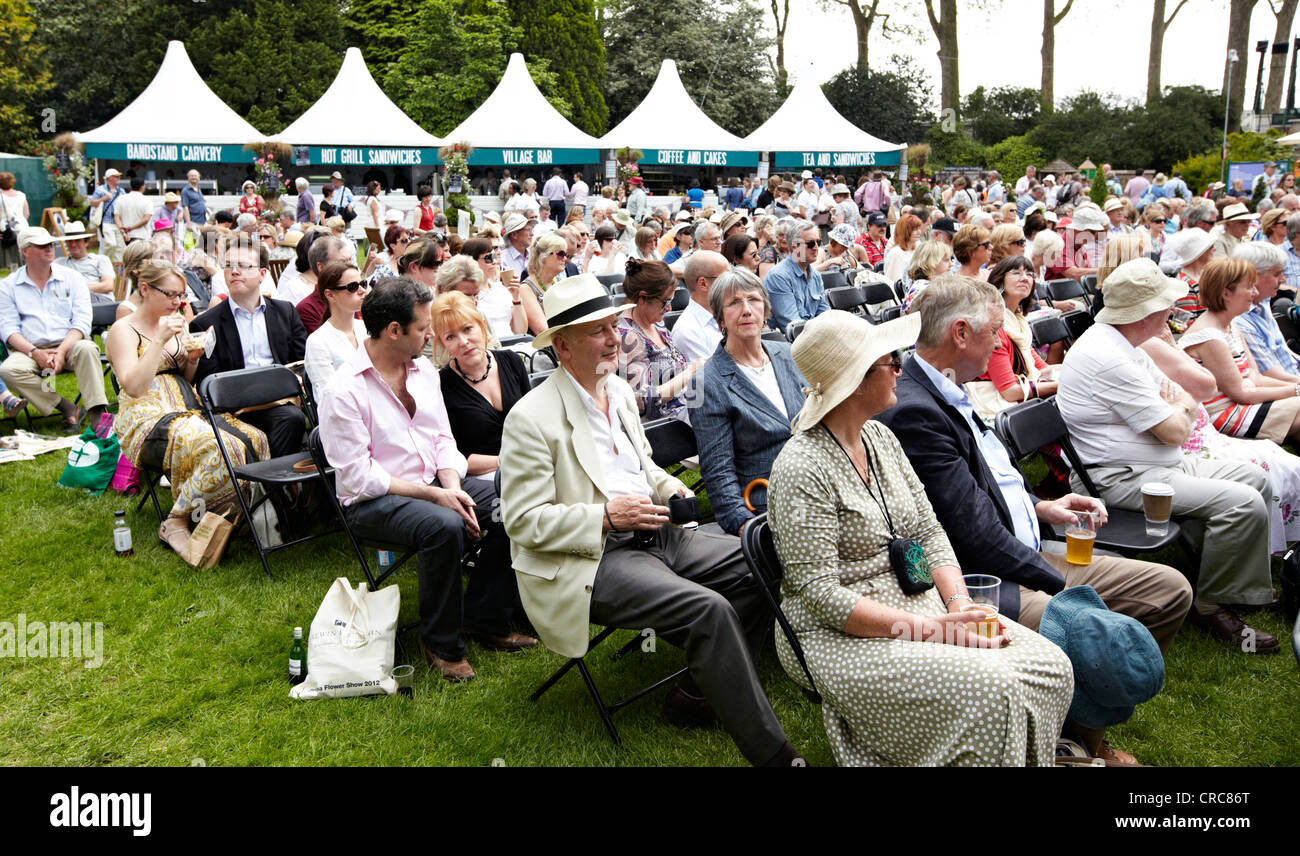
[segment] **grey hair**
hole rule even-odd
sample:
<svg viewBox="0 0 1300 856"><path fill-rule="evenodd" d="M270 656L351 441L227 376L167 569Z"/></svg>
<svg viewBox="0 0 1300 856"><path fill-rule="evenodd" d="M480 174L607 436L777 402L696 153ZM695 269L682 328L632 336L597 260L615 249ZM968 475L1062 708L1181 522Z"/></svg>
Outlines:
<svg viewBox="0 0 1300 856"><path fill-rule="evenodd" d="M705 239L710 228L717 229L720 237L721 232L719 227L707 220L703 220L696 225L693 232L693 237L696 244L698 244Z"/></svg>
<svg viewBox="0 0 1300 856"><path fill-rule="evenodd" d="M811 229L817 229L816 225L809 221L800 219L796 219L790 223L785 227L785 235L787 247L793 248L800 235L804 232Z"/></svg>
<svg viewBox="0 0 1300 856"><path fill-rule="evenodd" d="M1191 228L1196 226L1211 216L1216 216L1216 210L1214 206L1209 204L1202 204L1198 203L1190 206L1186 211L1183 218L1185 228Z"/></svg>
<svg viewBox="0 0 1300 856"><path fill-rule="evenodd" d="M1286 219L1287 230L1286 234L1288 242L1294 242L1297 236L1300 236L1300 213L1296 213Z"/></svg>
<svg viewBox="0 0 1300 856"><path fill-rule="evenodd" d="M1002 306L1002 299L995 287L978 279L957 274L945 274L932 280L927 288L914 298L908 313L920 312L922 318L921 329L917 344L919 348L930 350L940 347L949 336L954 323L964 319L975 331L982 331L989 322L989 306Z"/></svg>
<svg viewBox="0 0 1300 856"><path fill-rule="evenodd" d="M993 217L991 213L980 210L973 211L968 219L968 223L991 230L996 225Z"/></svg>
<svg viewBox="0 0 1300 856"><path fill-rule="evenodd" d="M441 264L438 269L435 280L438 293L441 294L454 290L459 283L466 280L474 281L480 286L484 285L484 276L478 262L470 256L457 254Z"/></svg>
<svg viewBox="0 0 1300 856"><path fill-rule="evenodd" d="M301 192L309 186L309 182L307 178L300 176L295 181L295 188Z"/></svg>
<svg viewBox="0 0 1300 856"><path fill-rule="evenodd" d="M318 272L321 267L326 264L330 256L339 249L345 247L343 240L333 235L321 235L313 242L307 252L307 259L311 270Z"/></svg>
<svg viewBox="0 0 1300 856"><path fill-rule="evenodd" d="M1261 199L1256 208L1256 213L1261 215L1274 208L1275 204L1271 199L1265 198L1266 199Z"/></svg>
<svg viewBox="0 0 1300 856"><path fill-rule="evenodd" d="M1286 253L1279 247L1267 241L1249 241L1241 244L1232 254L1233 259L1243 261L1253 265L1257 272L1261 273L1277 267L1284 267L1287 261ZM1300 215L1296 215L1291 219L1300 219ZM1288 234L1290 228L1288 223Z"/></svg>
<svg viewBox="0 0 1300 856"><path fill-rule="evenodd" d="M765 319L770 315L771 305L765 289L760 279L749 269L737 266L718 276L709 291L708 300L711 313L723 332L723 342L725 343L726 333L723 324L723 314L726 303L737 293L757 293L762 296L764 307L763 318Z"/></svg>

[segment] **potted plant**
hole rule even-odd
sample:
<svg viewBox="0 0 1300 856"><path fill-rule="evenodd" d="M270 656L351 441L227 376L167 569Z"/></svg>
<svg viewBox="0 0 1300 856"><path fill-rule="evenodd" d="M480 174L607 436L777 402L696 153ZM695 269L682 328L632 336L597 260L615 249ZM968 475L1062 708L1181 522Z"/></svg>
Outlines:
<svg viewBox="0 0 1300 856"><path fill-rule="evenodd" d="M464 210L470 212L471 222L474 223L474 215L470 207L468 172L468 158L473 150L469 143L463 141L448 144L439 149L438 153L444 164L443 170L444 186L444 211L449 227L457 227L459 211Z"/></svg>

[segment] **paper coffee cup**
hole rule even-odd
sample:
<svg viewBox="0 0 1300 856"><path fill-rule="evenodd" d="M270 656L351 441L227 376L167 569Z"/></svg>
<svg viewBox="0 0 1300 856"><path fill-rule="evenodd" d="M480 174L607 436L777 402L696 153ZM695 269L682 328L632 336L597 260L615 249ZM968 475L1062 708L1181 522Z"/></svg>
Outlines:
<svg viewBox="0 0 1300 856"><path fill-rule="evenodd" d="M1166 522L1170 519L1172 502L1174 491L1170 485L1163 483L1154 482L1142 484L1141 488L1144 506L1144 513L1147 520L1154 522Z"/></svg>

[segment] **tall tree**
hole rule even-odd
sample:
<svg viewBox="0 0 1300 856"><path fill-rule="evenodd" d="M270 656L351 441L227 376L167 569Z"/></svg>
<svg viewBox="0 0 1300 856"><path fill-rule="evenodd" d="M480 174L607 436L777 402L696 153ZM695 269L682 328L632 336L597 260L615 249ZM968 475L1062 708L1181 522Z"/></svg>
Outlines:
<svg viewBox="0 0 1300 856"><path fill-rule="evenodd" d="M639 104L654 82L663 59L674 59L685 87L694 101L718 124L743 137L768 118L778 105L771 70L764 57L772 42L762 31L762 12L748 0L678 0L670 5L659 0L609 0L604 6L603 21L607 71L605 93L610 112L610 126L615 126ZM718 60L720 50L726 57L725 64Z"/></svg>
<svg viewBox="0 0 1300 856"><path fill-rule="evenodd" d="M12 150L31 145L38 136L38 111L41 107L38 101L51 87L51 79L43 47L34 40L36 25L30 4L25 0L0 0L0 150Z"/></svg>
<svg viewBox="0 0 1300 856"><path fill-rule="evenodd" d="M359 47L373 76L378 80L384 76L406 47L409 28L410 3L402 0L351 0L346 6L343 19L344 33L347 45Z"/></svg>
<svg viewBox="0 0 1300 856"><path fill-rule="evenodd" d="M998 87L987 91L980 85L963 99L962 116L964 123L968 124L975 139L985 145L993 145L1007 138L1026 134L1039 120L1041 107L1039 92L1030 87Z"/></svg>
<svg viewBox="0 0 1300 856"><path fill-rule="evenodd" d="M1147 91L1146 100L1149 103L1159 100L1161 96L1161 85L1163 46L1165 33L1178 13L1189 0L1179 0L1172 13L1166 19L1165 14L1166 0L1153 0L1153 10L1149 46Z"/></svg>
<svg viewBox="0 0 1300 856"><path fill-rule="evenodd" d="M524 31L510 23L510 14L503 0L424 0L407 31L407 46L380 83L384 90L412 119L436 135L445 136L484 102L502 77L510 53L520 48ZM556 94L556 79L544 59L530 63L529 71L535 83L561 113L567 113L571 106ZM509 116L501 118L504 124L510 121Z"/></svg>
<svg viewBox="0 0 1300 856"><path fill-rule="evenodd" d="M1246 86L1246 67L1249 54L1247 50L1251 13L1258 0L1230 0L1228 36L1227 48L1237 52L1238 62L1232 63L1224 58L1224 75L1223 92L1228 92L1228 125L1229 133L1239 131Z"/></svg>
<svg viewBox="0 0 1300 856"><path fill-rule="evenodd" d="M538 60L545 60L556 77L556 93L570 106L566 117L584 131L599 136L607 130L608 112L601 86L605 76L605 51L597 29L593 0L531 0L509 4L514 24L522 30L523 38L520 48L531 67Z"/></svg>
<svg viewBox="0 0 1300 856"><path fill-rule="evenodd" d="M881 9L882 0L828 0L829 6L841 6L847 8L853 21L857 40L857 67L864 72L869 68L869 37L876 24L880 23L882 31L888 30L889 15Z"/></svg>
<svg viewBox="0 0 1300 856"><path fill-rule="evenodd" d="M1271 55L1264 106L1264 113L1271 113L1279 111L1287 72L1287 55L1291 40L1291 28L1300 0L1268 0L1270 8L1276 19L1276 26Z"/></svg>
<svg viewBox="0 0 1300 856"><path fill-rule="evenodd" d="M940 61L941 75L941 106L944 111L952 110L955 114L960 108L960 90L958 68L957 0L937 0L939 10L937 16L935 10L935 0L925 0L926 13L931 27L939 43L938 57Z"/></svg>
<svg viewBox="0 0 1300 856"><path fill-rule="evenodd" d="M1041 109L1043 113L1050 113L1054 107L1054 74L1055 28L1069 12L1075 0L1068 0L1059 14L1055 12L1056 0L1043 0L1044 10L1041 57Z"/></svg>
<svg viewBox="0 0 1300 856"><path fill-rule="evenodd" d="M773 16L775 33L775 61L769 60L769 64L774 75L778 96L784 99L789 92L788 75L785 65L785 56L784 51L785 35L790 13L790 5L789 0L769 0L771 12Z"/></svg>

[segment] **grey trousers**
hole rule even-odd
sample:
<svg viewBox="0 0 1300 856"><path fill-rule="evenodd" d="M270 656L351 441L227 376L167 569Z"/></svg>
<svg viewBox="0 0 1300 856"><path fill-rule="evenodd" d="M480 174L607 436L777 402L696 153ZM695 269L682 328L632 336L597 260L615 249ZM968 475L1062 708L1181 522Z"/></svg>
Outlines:
<svg viewBox="0 0 1300 856"><path fill-rule="evenodd" d="M745 757L756 765L772 759L787 740L761 685L754 666L754 656L773 625L774 616L745 563L738 538L665 526L653 535L653 542L644 549L635 548L633 533L609 533L594 582L590 608L591 621L606 626L654 631L655 637L685 650L691 677Z"/></svg>
<svg viewBox="0 0 1300 856"><path fill-rule="evenodd" d="M1197 599L1203 603L1264 605L1272 601L1273 594L1268 545L1269 512L1262 491L1271 489L1267 474L1255 464L1242 462L1209 460L1184 456L1179 467L1095 467L1088 470L1107 505L1142 512L1141 483L1162 482L1174 487L1172 515L1193 518L1203 526L1202 556L1197 585ZM1076 490L1081 488L1075 476Z"/></svg>

